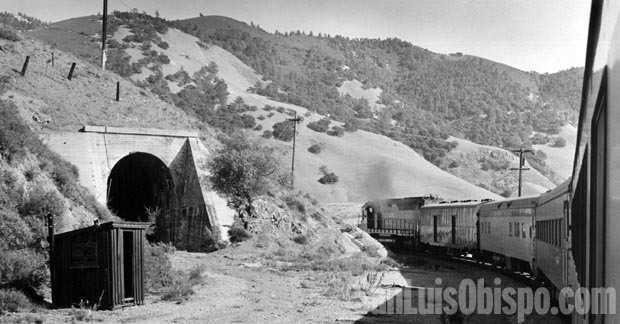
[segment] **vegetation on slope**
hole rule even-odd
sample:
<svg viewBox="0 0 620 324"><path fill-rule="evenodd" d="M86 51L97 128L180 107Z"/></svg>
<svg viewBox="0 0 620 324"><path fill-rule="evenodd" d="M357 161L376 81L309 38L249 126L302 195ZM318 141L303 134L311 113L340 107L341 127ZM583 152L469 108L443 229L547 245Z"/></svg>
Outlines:
<svg viewBox="0 0 620 324"><path fill-rule="evenodd" d="M88 191L77 183L78 174L76 168L48 149L37 136L20 118L16 107L0 100L0 238L0 288L5 289L10 288L25 292L32 297L39 297L39 288L48 284L46 214L55 215L56 228L70 228L92 220L94 216L100 219L108 219L112 216L105 208L99 205ZM0 290L2 294L18 298L19 294ZM80 209L84 210L80 215Z"/></svg>
<svg viewBox="0 0 620 324"><path fill-rule="evenodd" d="M460 55L439 55L398 39L351 39L339 36L305 34L301 32L268 33L256 26L252 26L223 17L208 16L173 22L174 26L198 37L202 40L225 48L273 82L264 87L255 87L255 92L283 101L303 106L341 121L372 117L367 101L339 95L337 88L344 80L359 79L368 87L378 87L383 89L382 103L387 107L376 114L376 118L363 121L362 128L386 135L411 146L432 162L438 163L452 145L444 142L448 135L460 136L479 143L509 148L531 145L529 138L533 130L555 134L563 123L575 121L577 105L573 98L578 97L582 70L575 69L547 75L524 72L480 58Z"/></svg>

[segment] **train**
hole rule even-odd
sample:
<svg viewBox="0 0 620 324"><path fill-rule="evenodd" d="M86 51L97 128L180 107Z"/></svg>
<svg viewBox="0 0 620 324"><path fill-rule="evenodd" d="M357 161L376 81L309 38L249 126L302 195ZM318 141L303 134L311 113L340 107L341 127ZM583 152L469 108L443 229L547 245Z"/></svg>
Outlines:
<svg viewBox="0 0 620 324"><path fill-rule="evenodd" d="M567 181L558 187L539 196L512 198L496 201L488 199L480 200L439 201L431 195L394 199L378 200L366 203L362 208L362 217L364 228L375 237L391 237L395 239L404 239L403 232L421 249L460 255L470 255L482 261L498 265L511 270L539 275L558 288L566 286L567 251L571 246L563 235L567 233L569 194L569 182Z"/></svg>
<svg viewBox="0 0 620 324"><path fill-rule="evenodd" d="M612 127L620 123L620 100L615 91L620 84L620 1L593 0L591 4L586 55L572 174L566 182L538 196L514 198L498 201L454 201L441 203L422 196L415 199L422 202L416 206L404 206L404 213L414 218L401 217L397 223L390 223L390 213L379 203L363 212L363 217L373 217L375 212L382 213L381 217L362 224L375 235L392 235L399 232L398 223L407 224L408 238L422 246L440 247L448 251L466 252L475 257L519 271L525 271L544 279L556 290L564 287L588 289L599 288L620 290L620 244L620 218L613 213L620 209L620 127ZM620 323L620 314L574 313L571 318L573 323ZM615 298L614 310L620 310L620 298ZM472 241L472 225L475 224L475 234Z"/></svg>

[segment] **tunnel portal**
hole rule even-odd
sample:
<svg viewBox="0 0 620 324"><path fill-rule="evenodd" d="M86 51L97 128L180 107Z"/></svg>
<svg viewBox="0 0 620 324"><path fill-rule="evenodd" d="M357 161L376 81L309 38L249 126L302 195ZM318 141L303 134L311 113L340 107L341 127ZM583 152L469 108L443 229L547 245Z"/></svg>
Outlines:
<svg viewBox="0 0 620 324"><path fill-rule="evenodd" d="M122 219L128 221L152 222L157 225L155 236L159 237L157 229L163 230L167 214L174 209L174 183L170 170L160 159L153 155L145 153L131 153L117 162L110 173L107 186L107 204L109 209Z"/></svg>

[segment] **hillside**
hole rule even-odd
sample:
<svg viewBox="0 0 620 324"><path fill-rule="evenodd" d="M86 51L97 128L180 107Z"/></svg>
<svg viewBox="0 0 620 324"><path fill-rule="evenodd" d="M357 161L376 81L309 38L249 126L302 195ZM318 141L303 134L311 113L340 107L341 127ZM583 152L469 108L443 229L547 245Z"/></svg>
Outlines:
<svg viewBox="0 0 620 324"><path fill-rule="evenodd" d="M453 137L448 140L457 142L457 146L448 153L445 163L442 168L470 182L506 197L517 196L518 190L518 172L509 170L513 167L518 167L519 162L519 158L509 151L495 147L477 144L467 140ZM523 172L523 195L537 195L555 187L556 185L530 165L526 157L526 167L531 169Z"/></svg>
<svg viewBox="0 0 620 324"><path fill-rule="evenodd" d="M215 127L228 131L247 127L247 133L278 149L283 167L288 169L290 158L290 142L262 138L263 132L271 129L273 125L289 117L293 110L306 119L299 127L296 173L298 188L311 194L323 202L361 202L376 198L431 193L437 194L449 199L497 197L491 193L470 184L435 167L410 148L383 136L364 131L348 132L342 136L331 136L313 131L306 127L308 121L320 119L320 115L309 112L305 107L276 101L249 89L259 83L268 84L260 74L233 55L215 44L205 43L196 37L182 32L174 28L158 25L159 21L144 17L129 21L122 13L114 23L114 32L111 36L109 68L158 94L162 98L171 102ZM89 51L96 53L97 42L86 43L95 36L89 33L97 22L92 16L54 24L46 31L35 31L33 35L51 42L57 42L64 37L73 38L76 34L84 37L83 47L78 53ZM340 180L335 184L320 184L317 179L322 178L321 165L337 174ZM224 84L227 95L209 101L218 84ZM325 147L321 154L312 154L306 150L318 141ZM70 32L55 26L67 26L70 22L73 28ZM218 105L227 105L228 109L217 109ZM47 38L51 31L55 30L53 38ZM77 29L77 21L85 26ZM205 105L205 96L212 105ZM247 121L248 125L236 123Z"/></svg>
<svg viewBox="0 0 620 324"><path fill-rule="evenodd" d="M343 122L358 118L362 128L386 135L412 147L430 161L438 165L451 147L445 140L451 135L478 143L508 148L531 145L530 134L534 131L556 134L562 125L575 122L583 69L572 69L552 74L540 74L523 71L485 59L459 53L447 55L435 53L398 39L351 39L339 36L305 34L297 31L268 33L259 27L219 16L204 16L173 22L174 26L201 39L223 47L273 83L256 89L258 93L282 101L303 106ZM386 106L374 119L367 106L374 104L358 94L342 95L349 82L358 82L366 89L381 89L381 103Z"/></svg>

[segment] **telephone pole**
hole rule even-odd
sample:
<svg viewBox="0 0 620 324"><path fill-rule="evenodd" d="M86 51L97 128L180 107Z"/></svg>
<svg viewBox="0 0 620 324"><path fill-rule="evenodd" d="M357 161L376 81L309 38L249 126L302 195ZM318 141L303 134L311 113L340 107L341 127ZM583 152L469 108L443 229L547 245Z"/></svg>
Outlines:
<svg viewBox="0 0 620 324"><path fill-rule="evenodd" d="M520 149L516 150L512 150L512 152L517 153L519 153L519 167L517 168L512 168L510 169L514 171L517 170L519 171L518 182L518 196L521 197L522 193L522 171L530 170L528 169L530 168L525 168L525 158L524 153L531 152L532 152L532 150L520 148Z"/></svg>
<svg viewBox="0 0 620 324"><path fill-rule="evenodd" d="M102 28L102 33L101 37L102 41L101 48L101 66L103 70L105 70L106 60L106 54L105 49L106 51L107 29L107 12L108 0L103 0L103 7Z"/></svg>
<svg viewBox="0 0 620 324"><path fill-rule="evenodd" d="M293 122L293 134L294 132L293 141L292 155L291 168L291 185L294 190L294 172L295 158L296 138L296 127L297 123L301 121L301 117L297 117L297 112L295 112L295 114L294 118L287 119L289 120L287 121Z"/></svg>

